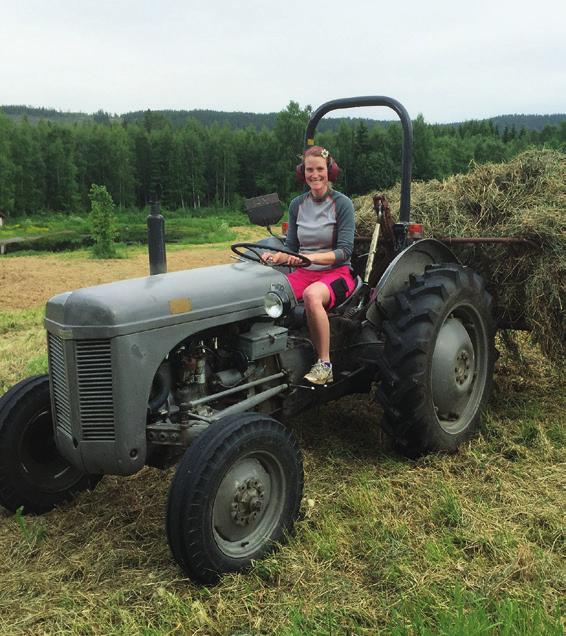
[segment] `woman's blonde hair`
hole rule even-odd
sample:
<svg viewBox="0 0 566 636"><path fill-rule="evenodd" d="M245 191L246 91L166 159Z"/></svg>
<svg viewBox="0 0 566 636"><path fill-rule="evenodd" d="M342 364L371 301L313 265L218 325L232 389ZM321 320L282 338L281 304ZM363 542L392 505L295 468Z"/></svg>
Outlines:
<svg viewBox="0 0 566 636"><path fill-rule="evenodd" d="M320 157L324 158L327 162L328 165L332 159L328 150L321 146L313 146L306 149L303 154L303 161L307 157L311 156L316 157Z"/></svg>

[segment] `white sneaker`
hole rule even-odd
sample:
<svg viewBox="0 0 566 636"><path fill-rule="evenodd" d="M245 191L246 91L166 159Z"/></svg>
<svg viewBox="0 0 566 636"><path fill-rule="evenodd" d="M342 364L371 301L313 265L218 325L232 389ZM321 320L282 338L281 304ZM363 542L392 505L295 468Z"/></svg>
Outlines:
<svg viewBox="0 0 566 636"><path fill-rule="evenodd" d="M322 385L333 382L332 366L328 366L321 362L322 361L317 361L312 367L310 371L304 376L304 379L313 384Z"/></svg>

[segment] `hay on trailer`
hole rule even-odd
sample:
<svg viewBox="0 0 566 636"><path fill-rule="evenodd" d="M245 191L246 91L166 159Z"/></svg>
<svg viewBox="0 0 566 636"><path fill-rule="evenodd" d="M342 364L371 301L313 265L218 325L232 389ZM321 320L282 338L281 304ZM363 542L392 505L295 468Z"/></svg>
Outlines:
<svg viewBox="0 0 566 636"><path fill-rule="evenodd" d="M416 182L411 187L411 220L424 224L425 236L437 238L454 237L519 237L533 241L538 247L513 244L460 244L451 246L462 261L483 275L496 301L499 325L512 324L527 327L546 356L559 365L563 364L566 348L566 155L552 150L527 151L507 163L476 166L467 174L454 176L442 181ZM375 221L375 215L372 209L372 195L356 198L356 233L360 236L371 235ZM400 190L398 186L385 193L394 211L399 209Z"/></svg>

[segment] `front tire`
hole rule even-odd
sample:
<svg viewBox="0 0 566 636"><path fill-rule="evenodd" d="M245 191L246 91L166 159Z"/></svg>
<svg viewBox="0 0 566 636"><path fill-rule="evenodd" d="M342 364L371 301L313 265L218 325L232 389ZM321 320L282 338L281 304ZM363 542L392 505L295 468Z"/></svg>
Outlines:
<svg viewBox="0 0 566 636"><path fill-rule="evenodd" d="M397 294L393 308L384 323L386 340L384 354L389 367L389 375L381 383L378 398L384 409L383 426L397 441L406 454L413 456L436 451L454 452L464 442L476 434L491 391L495 354L494 338L495 327L492 315L492 300L480 276L469 268L453 263L429 266L422 276L412 276L407 289Z"/></svg>
<svg viewBox="0 0 566 636"><path fill-rule="evenodd" d="M81 491L94 488L100 477L85 474L68 463L59 453L55 445L48 375L29 377L15 385L0 400L0 504L12 512L23 506L23 513L41 514L51 510L56 506L70 500Z"/></svg>
<svg viewBox="0 0 566 636"><path fill-rule="evenodd" d="M303 473L301 453L292 435L277 420L259 413L243 413L225 418L207 428L187 450L178 468L171 486L167 511L167 532L169 544L174 557L186 575L200 582L213 584L226 572L240 571L250 566L252 561L262 558L291 532L299 510L303 485Z"/></svg>

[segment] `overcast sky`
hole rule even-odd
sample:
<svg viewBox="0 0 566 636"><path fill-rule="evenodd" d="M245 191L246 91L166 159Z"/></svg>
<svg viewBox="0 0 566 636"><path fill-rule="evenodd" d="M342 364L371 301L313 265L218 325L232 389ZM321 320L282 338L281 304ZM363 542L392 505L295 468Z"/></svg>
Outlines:
<svg viewBox="0 0 566 636"><path fill-rule="evenodd" d="M0 0L0 104L22 104L70 111L124 113L132 110L205 108L228 111L270 112L283 110L290 100L315 107L330 99L363 95L389 95L400 100L414 118L420 112L428 122L447 122L512 113L566 113L566 0L425 0L324 0L160 0ZM383 119L387 112L378 108L348 113Z"/></svg>

